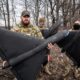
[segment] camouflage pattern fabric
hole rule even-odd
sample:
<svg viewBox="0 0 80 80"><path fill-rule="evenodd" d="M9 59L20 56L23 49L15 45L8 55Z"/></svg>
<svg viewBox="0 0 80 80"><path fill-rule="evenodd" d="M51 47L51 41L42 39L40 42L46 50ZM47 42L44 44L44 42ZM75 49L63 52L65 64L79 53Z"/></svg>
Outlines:
<svg viewBox="0 0 80 80"><path fill-rule="evenodd" d="M0 56L0 80L14 80L15 76L13 74L10 70L11 69L2 69L3 60L2 60Z"/></svg>
<svg viewBox="0 0 80 80"><path fill-rule="evenodd" d="M21 24L17 24L16 27L12 28L11 30L13 31L20 32L25 35L27 35L41 39L43 39L42 34L37 26L34 26L30 24L28 26L24 26Z"/></svg>
<svg viewBox="0 0 80 80"><path fill-rule="evenodd" d="M42 27L40 25L39 29L42 30L49 29L45 27L46 26Z"/></svg>

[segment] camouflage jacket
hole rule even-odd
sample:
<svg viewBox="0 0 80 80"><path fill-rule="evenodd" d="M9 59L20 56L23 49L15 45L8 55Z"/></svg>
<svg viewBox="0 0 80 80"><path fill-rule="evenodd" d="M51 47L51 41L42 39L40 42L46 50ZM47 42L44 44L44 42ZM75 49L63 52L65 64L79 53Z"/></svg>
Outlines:
<svg viewBox="0 0 80 80"><path fill-rule="evenodd" d="M41 39L43 39L42 33L41 32L37 26L34 26L30 24L28 26L24 26L21 24L17 24L15 28L14 26L11 30L11 31L20 32L23 34L35 37Z"/></svg>
<svg viewBox="0 0 80 80"><path fill-rule="evenodd" d="M39 27L40 30L48 30L48 28L44 27Z"/></svg>

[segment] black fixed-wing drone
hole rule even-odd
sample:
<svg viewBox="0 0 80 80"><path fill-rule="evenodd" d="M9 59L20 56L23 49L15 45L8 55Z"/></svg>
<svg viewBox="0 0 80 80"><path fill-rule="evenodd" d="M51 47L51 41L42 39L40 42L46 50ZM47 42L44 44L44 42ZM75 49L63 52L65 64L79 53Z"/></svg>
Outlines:
<svg viewBox="0 0 80 80"><path fill-rule="evenodd" d="M56 43L61 49L62 47L62 50L66 52L66 53L70 59L72 59L74 63L76 63L77 66L80 66L80 48L79 50L80 46L80 31L67 31L65 30L57 33L53 35L54 34L50 34L53 33L52 30L52 29L49 31L46 32L49 34L46 34L46 39L39 39L32 37L30 37L26 35L26 36L19 33L8 31L10 30L0 29L0 56L2 59L7 61L8 63L5 67L5 68L10 67L11 70L15 75L18 80L35 80L36 78L37 73L40 71L42 63L43 65L44 63L47 59L45 55L47 55L48 51L47 46L47 44L51 42L52 44Z"/></svg>

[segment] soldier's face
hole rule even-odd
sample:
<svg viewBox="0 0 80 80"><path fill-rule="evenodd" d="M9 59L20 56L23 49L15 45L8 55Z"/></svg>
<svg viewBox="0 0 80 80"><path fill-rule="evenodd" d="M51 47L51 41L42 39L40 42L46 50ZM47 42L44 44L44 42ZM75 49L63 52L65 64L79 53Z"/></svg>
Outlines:
<svg viewBox="0 0 80 80"><path fill-rule="evenodd" d="M28 24L30 23L30 17L28 16L22 16L21 19L22 23L27 25Z"/></svg>
<svg viewBox="0 0 80 80"><path fill-rule="evenodd" d="M42 27L46 24L43 22L39 22L39 26L43 26Z"/></svg>

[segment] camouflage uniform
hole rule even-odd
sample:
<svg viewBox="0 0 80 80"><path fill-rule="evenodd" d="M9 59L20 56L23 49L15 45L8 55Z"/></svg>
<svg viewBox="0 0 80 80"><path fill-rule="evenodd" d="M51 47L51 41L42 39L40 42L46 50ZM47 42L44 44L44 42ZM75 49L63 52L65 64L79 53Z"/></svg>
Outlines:
<svg viewBox="0 0 80 80"><path fill-rule="evenodd" d="M44 27L39 26L39 29L42 30L48 30L48 27L47 29L45 25Z"/></svg>
<svg viewBox="0 0 80 80"><path fill-rule="evenodd" d="M11 29L12 31L21 32L23 34L27 35L38 38L43 39L43 38L42 34L37 26L34 26L30 24L27 26L25 26L21 24L17 24L16 27L15 27Z"/></svg>

